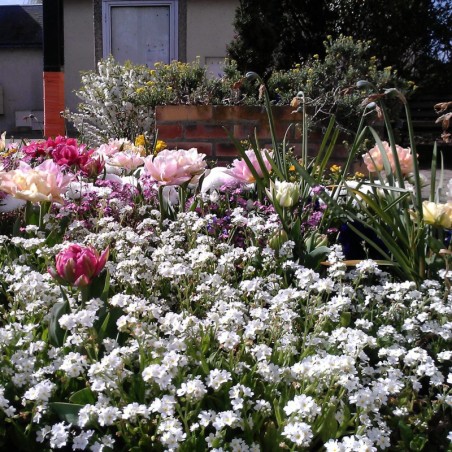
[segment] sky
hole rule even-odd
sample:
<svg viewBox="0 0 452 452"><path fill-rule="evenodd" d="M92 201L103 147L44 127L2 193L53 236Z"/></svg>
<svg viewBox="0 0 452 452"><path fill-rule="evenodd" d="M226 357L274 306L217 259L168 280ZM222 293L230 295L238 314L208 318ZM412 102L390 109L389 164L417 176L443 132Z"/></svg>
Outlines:
<svg viewBox="0 0 452 452"><path fill-rule="evenodd" d="M11 5L23 5L36 4L36 2L32 0L33 1L27 0L0 0L0 6Z"/></svg>

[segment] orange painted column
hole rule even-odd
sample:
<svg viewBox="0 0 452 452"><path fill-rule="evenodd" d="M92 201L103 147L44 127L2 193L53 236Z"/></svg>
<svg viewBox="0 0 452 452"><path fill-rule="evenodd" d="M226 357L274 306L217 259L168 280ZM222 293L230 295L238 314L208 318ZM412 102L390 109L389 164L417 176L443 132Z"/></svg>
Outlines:
<svg viewBox="0 0 452 452"><path fill-rule="evenodd" d="M44 115L44 137L54 137L58 135L65 135L65 122L62 113L65 107L64 96L64 72L49 72L43 72Z"/></svg>

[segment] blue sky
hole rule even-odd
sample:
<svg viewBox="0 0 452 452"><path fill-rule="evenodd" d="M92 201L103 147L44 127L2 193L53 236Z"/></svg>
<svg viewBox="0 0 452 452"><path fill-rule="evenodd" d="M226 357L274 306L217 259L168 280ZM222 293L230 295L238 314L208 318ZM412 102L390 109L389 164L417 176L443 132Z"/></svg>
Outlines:
<svg viewBox="0 0 452 452"><path fill-rule="evenodd" d="M36 2L28 0L0 0L0 6L11 5L22 5L35 4Z"/></svg>

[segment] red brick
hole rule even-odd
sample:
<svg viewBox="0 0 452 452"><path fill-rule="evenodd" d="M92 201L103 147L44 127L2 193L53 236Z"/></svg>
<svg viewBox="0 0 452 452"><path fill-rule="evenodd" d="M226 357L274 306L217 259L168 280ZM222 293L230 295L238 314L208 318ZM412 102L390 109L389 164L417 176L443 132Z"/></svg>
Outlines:
<svg viewBox="0 0 452 452"><path fill-rule="evenodd" d="M256 128L257 124L255 123L239 123L234 125L234 137L237 139L242 140L255 137L254 136L254 132Z"/></svg>
<svg viewBox="0 0 452 452"><path fill-rule="evenodd" d="M181 124L161 124L157 129L158 134L158 138L163 140L165 141L171 139L178 139L182 137L183 135L183 129Z"/></svg>
<svg viewBox="0 0 452 452"><path fill-rule="evenodd" d="M199 124L186 124L184 128L185 130L185 137L189 139L195 138L198 139L211 138L209 139L220 138L224 138L228 136L228 131L223 127L219 125L213 125L203 124L197 123Z"/></svg>
<svg viewBox="0 0 452 452"><path fill-rule="evenodd" d="M272 113L275 121L284 121L295 122L302 121L303 115L301 112L297 112L296 109L290 106L276 106L272 108Z"/></svg>
<svg viewBox="0 0 452 452"><path fill-rule="evenodd" d="M230 158L238 158L238 152L234 144L232 143L217 143L215 146L215 156L219 158L229 157Z"/></svg>
<svg viewBox="0 0 452 452"><path fill-rule="evenodd" d="M282 141L287 131L289 125L286 123L281 123L275 122L275 130L277 141L283 142ZM271 126L267 123L259 125L257 129L257 134L258 138L263 139L271 139L270 127ZM288 139L292 139L293 135L293 125L288 133Z"/></svg>
<svg viewBox="0 0 452 452"><path fill-rule="evenodd" d="M195 148L199 151L198 152L206 154L208 156L212 156L213 154L213 148L212 143L207 142L189 141L185 140L187 141L180 142L178 145L178 149L185 149L187 150L191 148Z"/></svg>
<svg viewBox="0 0 452 452"><path fill-rule="evenodd" d="M168 105L164 106L156 106L156 120L157 126L161 122L196 121L199 120L208 120L212 118L212 106L210 105L201 106L179 105Z"/></svg>
<svg viewBox="0 0 452 452"><path fill-rule="evenodd" d="M226 121L239 122L242 120L259 120L266 115L264 107L254 106L213 106L213 119L216 121Z"/></svg>

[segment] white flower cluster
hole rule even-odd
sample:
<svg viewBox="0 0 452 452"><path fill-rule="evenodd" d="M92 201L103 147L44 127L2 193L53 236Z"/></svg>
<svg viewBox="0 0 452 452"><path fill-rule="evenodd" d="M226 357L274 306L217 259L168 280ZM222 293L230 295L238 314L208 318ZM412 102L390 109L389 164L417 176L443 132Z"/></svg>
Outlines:
<svg viewBox="0 0 452 452"><path fill-rule="evenodd" d="M74 450L126 450L136 445L144 450L184 450L247 451L270 450L268 445L296 450L324 445L327 451L383 450L391 447L392 427L390 416L403 419L417 416L406 396L422 397L432 414L451 409L451 355L444 347L451 338L452 297L444 293L439 283L428 280L418 287L408 282L394 282L370 260L347 272L339 248L329 255L330 267L323 276L291 260L289 252L276 255L271 249L252 245L242 248L214 240L206 231L206 223L193 212L181 215L163 231L158 223L147 219L133 229L110 220L97 222L97 234L85 234L84 241L100 248L111 245L110 276L111 296L105 301L95 297L84 303L77 292L69 293L70 312L61 316L58 323L64 334L64 342L57 346L47 342L50 307L61 299L60 290L49 277L17 263L5 266L1 281L7 288L8 307L2 310L3 322L0 327L0 416L13 419L31 412L37 439L52 449L70 447ZM268 223L257 215L246 220L250 228L260 225L262 233L274 230L271 218ZM61 412L55 402L74 403L72 417L54 421ZM427 432L427 425L419 417L418 432ZM114 335L104 331L111 318Z"/></svg>

